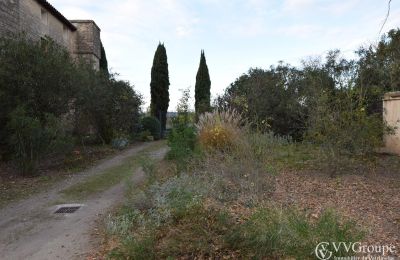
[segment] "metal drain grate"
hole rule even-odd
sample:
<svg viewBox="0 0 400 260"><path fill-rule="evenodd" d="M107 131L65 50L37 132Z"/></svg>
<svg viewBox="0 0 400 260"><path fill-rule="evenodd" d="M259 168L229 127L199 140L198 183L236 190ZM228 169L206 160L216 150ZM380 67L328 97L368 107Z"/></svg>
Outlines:
<svg viewBox="0 0 400 260"><path fill-rule="evenodd" d="M54 212L58 214L59 213L64 214L62 213L66 214L73 213L77 211L80 207L81 206L73 206L69 207L61 207L56 211Z"/></svg>

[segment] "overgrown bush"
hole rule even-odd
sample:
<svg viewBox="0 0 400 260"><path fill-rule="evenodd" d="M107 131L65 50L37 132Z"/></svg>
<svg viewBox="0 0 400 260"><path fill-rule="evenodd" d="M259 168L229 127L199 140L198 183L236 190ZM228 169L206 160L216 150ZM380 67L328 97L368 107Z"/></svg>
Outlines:
<svg viewBox="0 0 400 260"><path fill-rule="evenodd" d="M332 97L326 93L321 93L317 99L307 122L307 129L304 140L318 147L320 153L319 158L319 167L329 172L333 175L356 170L357 171L362 171L358 168L365 166L360 160L372 156L379 148L383 146L383 135L392 134L393 130L387 126L380 115L376 114L368 114L365 105L364 100L354 91L344 90L335 94L336 96Z"/></svg>
<svg viewBox="0 0 400 260"><path fill-rule="evenodd" d="M77 92L74 104L75 110L75 133L80 136L88 131L88 129L94 129L96 135L99 141L103 143L109 144L114 138L118 138L122 135L132 136L139 131L139 117L140 107L142 103L141 96L136 93L128 82L116 80L113 75L105 74L101 72L96 72L84 65L80 70L80 86Z"/></svg>
<svg viewBox="0 0 400 260"><path fill-rule="evenodd" d="M63 153L67 153L71 150L73 143L71 136L67 135L59 119L57 119L53 114L45 114L44 118L40 119L29 115L23 107L19 107L10 114L10 120L7 125L7 130L11 133L9 137L9 145L12 149L13 155L19 169L23 175L33 175L36 171L36 163L45 155L62 151Z"/></svg>
<svg viewBox="0 0 400 260"><path fill-rule="evenodd" d="M153 117L144 117L141 122L143 132L144 131L149 131L154 138L155 140L159 140L161 137L161 126L160 122L157 118Z"/></svg>
<svg viewBox="0 0 400 260"><path fill-rule="evenodd" d="M307 140L322 146L323 148L340 154L351 155L365 155L373 152L382 145L382 137L384 133L388 133L383 122L381 117L375 114L368 115L362 101L357 98L350 96L346 93L339 93L340 97L332 100L324 93L321 94L317 101L308 121L308 126L306 136Z"/></svg>
<svg viewBox="0 0 400 260"><path fill-rule="evenodd" d="M188 127L184 127L176 128L172 129L172 130L168 137L168 143L170 150L168 153L168 158L175 160L180 164L186 163L188 158L192 156L195 149L197 139L195 129L194 127Z"/></svg>
<svg viewBox="0 0 400 260"><path fill-rule="evenodd" d="M24 138L28 138L27 132L32 131L31 146L37 146L40 140L46 136L49 128L48 115L63 124L63 131L68 137L72 135L84 143L87 136L91 136L98 141L109 144L112 139L138 132L140 106L142 102L141 96L136 93L128 82L120 81L107 73L95 71L91 64L73 59L65 49L49 39L46 44L29 40L24 36L16 36L11 39L0 39L0 137L0 146L6 158L20 158L25 152L17 152L16 145L16 135L25 134ZM11 121L15 111L20 107L24 108L26 114L23 116L24 124ZM48 148L48 153L56 152L51 145L42 144ZM37 161L40 156L30 156ZM35 142L33 138L39 138ZM20 147L29 145L25 144Z"/></svg>
<svg viewBox="0 0 400 260"><path fill-rule="evenodd" d="M0 145L6 145L12 132L6 127L10 119L10 114L18 108L23 106L32 117L40 119L44 118L47 113L59 118L70 111L70 103L76 93L77 80L79 76L75 75L76 69L68 54L64 49L57 47L54 43L50 42L45 46L41 46L39 43L31 42L23 37L17 37L14 39L0 39L0 137ZM5 150L11 150L7 145Z"/></svg>

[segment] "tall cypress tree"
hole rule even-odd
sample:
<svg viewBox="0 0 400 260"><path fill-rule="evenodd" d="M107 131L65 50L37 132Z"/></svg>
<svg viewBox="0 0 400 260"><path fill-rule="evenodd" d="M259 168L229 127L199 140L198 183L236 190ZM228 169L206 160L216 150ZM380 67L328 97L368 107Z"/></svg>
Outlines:
<svg viewBox="0 0 400 260"><path fill-rule="evenodd" d="M167 57L166 50L164 44L159 43L159 44L155 53L151 73L151 81L150 85L151 89L151 115L159 119L161 126L163 132L166 128L166 117L169 105L169 77Z"/></svg>
<svg viewBox="0 0 400 260"><path fill-rule="evenodd" d="M101 71L103 71L108 74L109 74L108 65L108 63L104 47L101 41L101 51L100 66L99 66Z"/></svg>
<svg viewBox="0 0 400 260"><path fill-rule="evenodd" d="M202 49L201 54L200 63L196 77L195 92L195 108L196 114L197 116L205 112L207 112L211 110L210 102L210 98L211 94L210 93L211 83L208 69L204 52Z"/></svg>

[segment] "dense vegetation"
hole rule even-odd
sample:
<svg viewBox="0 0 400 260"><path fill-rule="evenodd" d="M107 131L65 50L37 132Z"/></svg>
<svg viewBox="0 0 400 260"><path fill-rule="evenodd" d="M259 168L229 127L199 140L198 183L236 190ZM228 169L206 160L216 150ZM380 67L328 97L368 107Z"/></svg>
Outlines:
<svg viewBox="0 0 400 260"><path fill-rule="evenodd" d="M151 103L150 108L152 116L157 118L160 122L162 131L165 131L167 118L166 118L169 105L169 84L170 86L169 77L167 55L166 50L164 44L160 43L158 46L154 56L152 69L151 70L151 81L150 85L151 89Z"/></svg>
<svg viewBox="0 0 400 260"><path fill-rule="evenodd" d="M143 131L145 132L147 131L149 132L149 136L151 136L156 140L160 139L161 137L161 124L159 120L155 117L144 117L141 122L141 126Z"/></svg>
<svg viewBox="0 0 400 260"><path fill-rule="evenodd" d="M77 143L99 142L104 143L109 143L115 138L132 135L138 131L139 113L142 102L141 97L136 93L128 82L118 80L104 70L98 71L93 70L93 66L85 61L74 61L65 50L52 42L45 43L32 42L22 37L18 37L14 39L0 39L0 144L3 158L14 159L19 167L23 174L32 174L39 159L48 154L66 153ZM107 63L103 59L103 66Z"/></svg>
<svg viewBox="0 0 400 260"><path fill-rule="evenodd" d="M334 139L328 142L334 143L341 139L342 147L354 148L349 146L348 141L358 137L358 131L369 131L373 140L379 139L382 134L379 130L378 122L382 120L382 100L384 92L400 90L399 71L400 58L399 54L400 44L400 30L392 30L384 36L377 46L362 48L357 51L359 58L355 60L348 60L341 57L340 51L330 51L323 62L320 58L305 60L301 67L294 67L288 64L280 63L267 69L250 69L248 73L242 75L226 89L225 93L216 99L216 106L221 109L233 108L254 122L254 127L270 131L283 136L289 136L298 141L311 137L311 141L321 142L320 137Z"/></svg>

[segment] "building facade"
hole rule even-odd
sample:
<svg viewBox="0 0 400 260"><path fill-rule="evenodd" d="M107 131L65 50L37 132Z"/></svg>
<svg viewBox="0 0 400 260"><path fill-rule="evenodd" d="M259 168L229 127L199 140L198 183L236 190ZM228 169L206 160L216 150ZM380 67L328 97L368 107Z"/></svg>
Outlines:
<svg viewBox="0 0 400 260"><path fill-rule="evenodd" d="M30 39L37 41L45 41L51 39L61 46L65 47L72 57L77 58L82 58L92 63L95 69L99 69L101 54L101 50L100 29L93 20L68 20L46 0L0 0L0 37L5 37L23 33Z"/></svg>

